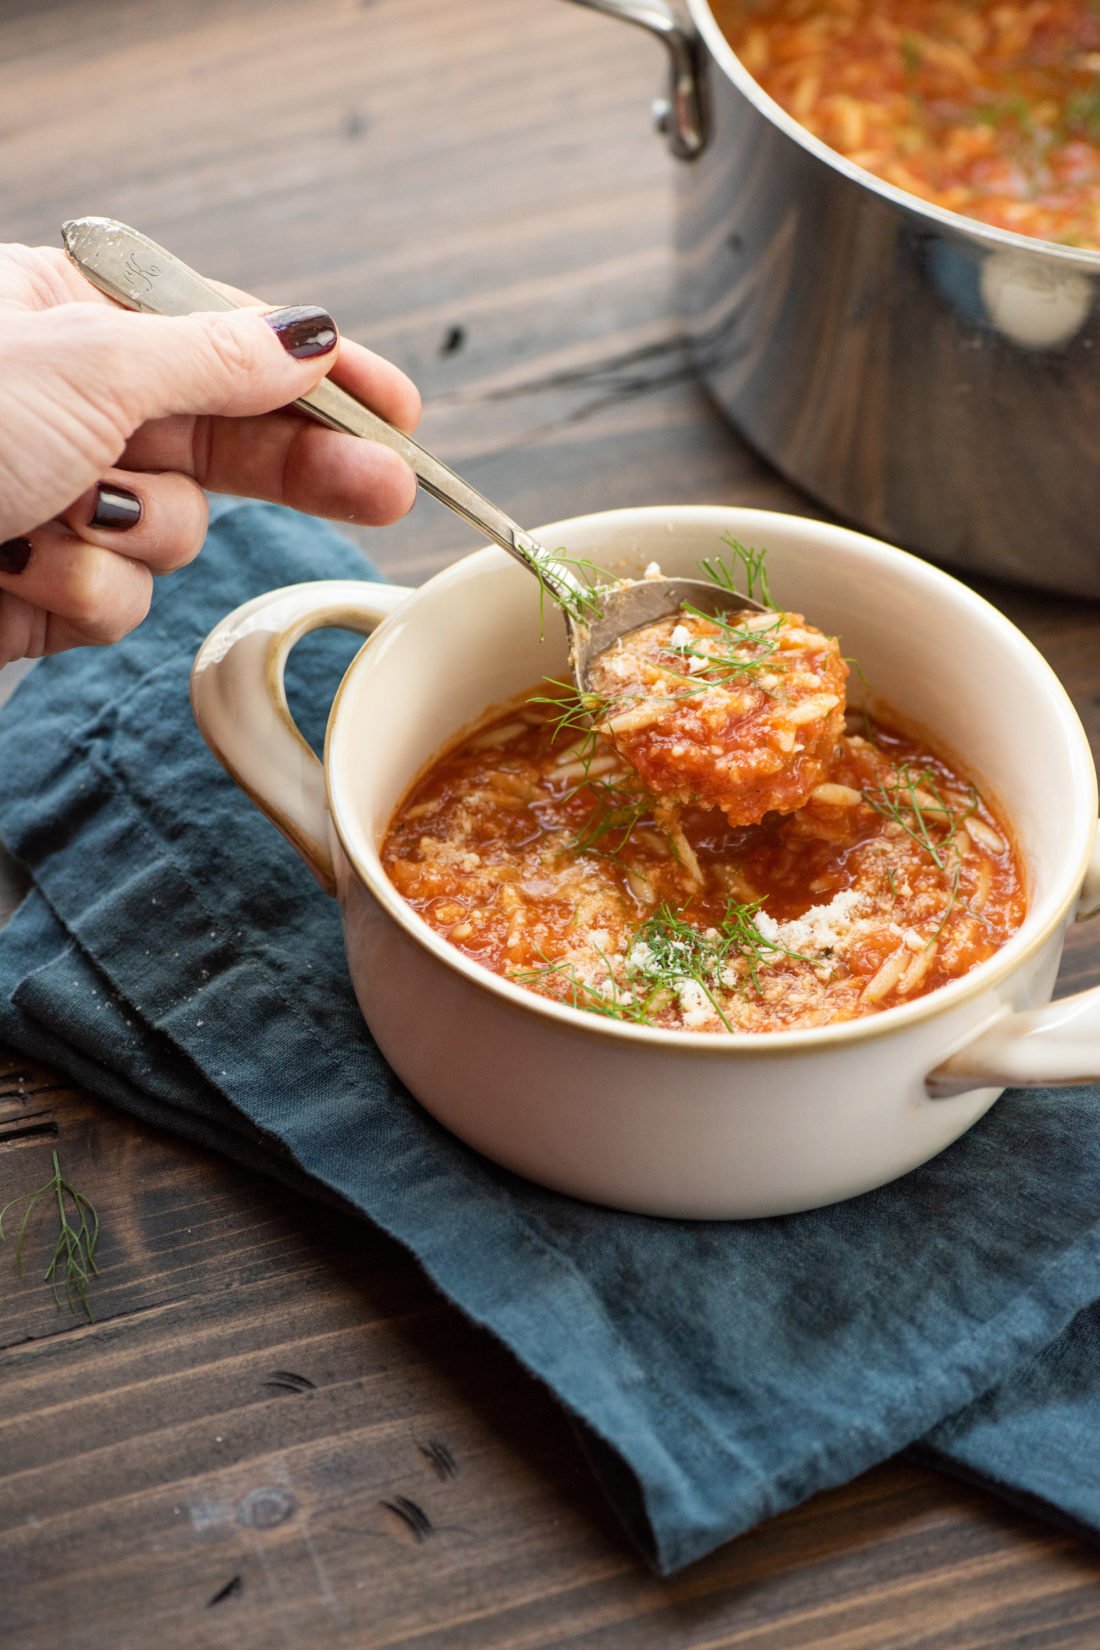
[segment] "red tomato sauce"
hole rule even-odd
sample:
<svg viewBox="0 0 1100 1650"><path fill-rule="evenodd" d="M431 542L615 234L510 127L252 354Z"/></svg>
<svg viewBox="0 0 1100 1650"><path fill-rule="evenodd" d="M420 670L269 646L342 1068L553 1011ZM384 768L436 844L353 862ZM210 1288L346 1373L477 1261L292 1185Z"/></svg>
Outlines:
<svg viewBox="0 0 1100 1650"><path fill-rule="evenodd" d="M749 611L717 617L688 610L628 633L594 660L589 676L590 687L603 699L592 716L655 799L682 807L693 804L719 809L732 825L759 823L769 811L789 812L805 804L816 785L826 778L843 722L847 671L837 640L807 625L800 614Z"/></svg>
<svg viewBox="0 0 1100 1650"><path fill-rule="evenodd" d="M857 164L915 196L999 227L1069 245L1100 249L1100 11L1088 0L1028 0L982 5L969 0L716 0L713 13L742 62L766 92L812 134Z"/></svg>
<svg viewBox="0 0 1100 1650"><path fill-rule="evenodd" d="M687 1031L770 1031L850 1020L912 1000L962 976L998 950L1027 912L1024 879L1008 827L958 770L921 742L855 716L836 742L830 772L796 812L771 812L757 825L733 827L716 810L688 806L672 817L659 810L621 756L601 734L581 729L544 689L499 712L439 756L398 807L381 847L384 866L398 891L435 931L484 967L547 997L611 1018Z"/></svg>

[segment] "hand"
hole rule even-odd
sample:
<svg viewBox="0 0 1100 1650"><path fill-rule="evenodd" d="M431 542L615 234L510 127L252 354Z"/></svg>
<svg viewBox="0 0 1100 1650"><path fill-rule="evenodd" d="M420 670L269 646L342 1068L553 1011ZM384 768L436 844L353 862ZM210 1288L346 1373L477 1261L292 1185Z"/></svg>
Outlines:
<svg viewBox="0 0 1100 1650"><path fill-rule="evenodd" d="M415 386L389 362L340 338L322 309L265 310L248 296L222 289L255 308L173 319L122 312L87 283L60 251L0 246L0 663L119 639L140 623L149 608L153 577L193 560L204 540L208 513L203 487L286 503L302 511L360 523L385 524L408 512L415 496L415 478L403 461L385 447L325 429L285 408L335 366L332 377L391 422L410 432L420 413Z"/></svg>

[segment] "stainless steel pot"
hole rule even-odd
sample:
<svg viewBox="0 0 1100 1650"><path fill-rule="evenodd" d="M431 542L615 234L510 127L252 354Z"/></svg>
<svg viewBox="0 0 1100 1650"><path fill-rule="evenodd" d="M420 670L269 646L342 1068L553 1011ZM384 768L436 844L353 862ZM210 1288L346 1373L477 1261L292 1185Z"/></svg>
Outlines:
<svg viewBox="0 0 1100 1650"><path fill-rule="evenodd" d="M678 248L680 304L694 359L715 400L741 432L781 471L836 511L875 533L956 567L1091 597L1100 594L1100 256L1004 232L926 204L847 162L800 127L750 77L723 36L705 0L689 0L683 14L665 0L576 0L656 33L671 54L672 95L655 106L656 121L678 158Z"/></svg>

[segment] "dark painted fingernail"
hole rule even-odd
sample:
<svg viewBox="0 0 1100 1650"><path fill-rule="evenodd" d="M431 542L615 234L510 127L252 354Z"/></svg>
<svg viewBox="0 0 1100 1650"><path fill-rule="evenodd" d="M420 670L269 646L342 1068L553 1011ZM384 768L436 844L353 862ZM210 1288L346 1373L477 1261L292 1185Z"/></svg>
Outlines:
<svg viewBox="0 0 1100 1650"><path fill-rule="evenodd" d="M323 309L312 306L296 306L276 310L267 314L264 318L272 328L288 353L297 359L308 359L331 352L337 342L338 332L332 317Z"/></svg>
<svg viewBox="0 0 1100 1650"><path fill-rule="evenodd" d="M26 568L34 548L28 538L16 537L0 544L0 573L9 574L19 574Z"/></svg>
<svg viewBox="0 0 1100 1650"><path fill-rule="evenodd" d="M97 489L96 505L90 521L91 526L99 529L113 531L125 531L137 525L143 517L143 504L139 496L130 490L113 484L101 483Z"/></svg>

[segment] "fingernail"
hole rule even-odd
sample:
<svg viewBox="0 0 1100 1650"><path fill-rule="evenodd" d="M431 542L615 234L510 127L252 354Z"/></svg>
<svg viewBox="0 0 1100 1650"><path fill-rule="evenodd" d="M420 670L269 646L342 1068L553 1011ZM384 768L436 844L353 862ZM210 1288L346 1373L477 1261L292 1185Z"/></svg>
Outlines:
<svg viewBox="0 0 1100 1650"><path fill-rule="evenodd" d="M26 568L34 548L28 538L16 537L0 544L0 573L9 574L19 574Z"/></svg>
<svg viewBox="0 0 1100 1650"><path fill-rule="evenodd" d="M332 317L323 309L313 306L295 306L272 311L264 317L289 354L297 359L308 359L331 352L337 342L338 332Z"/></svg>
<svg viewBox="0 0 1100 1650"><path fill-rule="evenodd" d="M119 532L129 530L141 521L143 514L143 505L139 496L130 490L114 484L102 483L97 486L96 505L89 524L95 528Z"/></svg>

